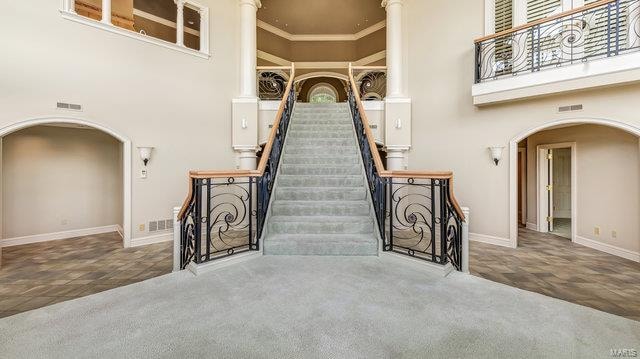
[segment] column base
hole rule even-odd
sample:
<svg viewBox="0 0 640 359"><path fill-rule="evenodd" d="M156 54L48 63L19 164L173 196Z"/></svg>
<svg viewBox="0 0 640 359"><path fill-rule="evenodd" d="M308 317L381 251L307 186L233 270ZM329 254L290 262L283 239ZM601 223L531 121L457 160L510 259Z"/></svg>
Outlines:
<svg viewBox="0 0 640 359"><path fill-rule="evenodd" d="M237 169L244 170L253 170L257 169L257 158L256 154L261 148L258 146L234 146L234 150L236 151L236 157Z"/></svg>
<svg viewBox="0 0 640 359"><path fill-rule="evenodd" d="M232 101L233 108L232 129L232 147L237 153L237 168L244 170L253 170L257 168L256 153L260 148L258 145L258 98L237 98Z"/></svg>
<svg viewBox="0 0 640 359"><path fill-rule="evenodd" d="M395 171L406 170L408 167L408 151L410 150L410 146L386 145L383 150L387 153L387 158L386 169L391 171Z"/></svg>

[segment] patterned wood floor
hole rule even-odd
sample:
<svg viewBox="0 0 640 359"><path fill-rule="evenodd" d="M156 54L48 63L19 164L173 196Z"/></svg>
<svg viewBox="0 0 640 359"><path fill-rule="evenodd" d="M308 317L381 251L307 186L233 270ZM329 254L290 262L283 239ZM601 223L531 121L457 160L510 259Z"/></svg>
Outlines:
<svg viewBox="0 0 640 359"><path fill-rule="evenodd" d="M640 321L640 263L638 263L572 243L570 240L550 234L544 234L520 228L519 248L513 249L476 242L470 244L470 269L472 274L491 280L526 290L539 293L621 316Z"/></svg>
<svg viewBox="0 0 640 359"><path fill-rule="evenodd" d="M2 255L2 266L0 270L0 318L41 307L141 281L171 272L172 268L172 243L163 243L126 249L122 248L122 241L117 233L110 233L85 237L3 248Z"/></svg>

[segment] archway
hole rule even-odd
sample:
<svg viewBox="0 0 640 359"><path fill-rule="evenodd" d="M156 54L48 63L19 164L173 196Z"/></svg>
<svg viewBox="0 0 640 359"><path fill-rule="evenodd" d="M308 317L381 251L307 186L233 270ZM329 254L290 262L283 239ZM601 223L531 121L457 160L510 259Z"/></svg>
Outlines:
<svg viewBox="0 0 640 359"><path fill-rule="evenodd" d="M42 125L53 125L57 124L83 126L100 131L114 138L120 142L122 147L122 231L123 245L125 248L131 246L132 231L131 222L131 163L132 147L131 140L122 134L105 126L84 119L65 117L44 117L21 121L0 128L0 138L24 129Z"/></svg>
<svg viewBox="0 0 640 359"><path fill-rule="evenodd" d="M338 91L330 84L324 82L313 85L309 90L307 97L307 102L314 103L337 103L339 98Z"/></svg>
<svg viewBox="0 0 640 359"><path fill-rule="evenodd" d="M509 246L513 248L518 248L518 143L523 140L536 133L558 127L564 126L583 125L588 124L606 126L621 130L633 135L640 137L640 128L632 125L613 120L596 118L575 118L569 119L554 120L523 131L509 141L509 159L510 163L509 172L509 191L510 205L509 215L510 231Z"/></svg>

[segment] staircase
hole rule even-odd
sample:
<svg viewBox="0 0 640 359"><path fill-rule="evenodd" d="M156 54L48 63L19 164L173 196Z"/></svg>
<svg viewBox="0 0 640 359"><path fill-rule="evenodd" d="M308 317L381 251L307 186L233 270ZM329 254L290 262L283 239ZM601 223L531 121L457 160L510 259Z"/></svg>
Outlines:
<svg viewBox="0 0 640 359"><path fill-rule="evenodd" d="M304 255L355 256L378 255L378 242L363 169L348 104L311 104L297 103L292 117L275 188L275 194L264 242L264 255Z"/></svg>

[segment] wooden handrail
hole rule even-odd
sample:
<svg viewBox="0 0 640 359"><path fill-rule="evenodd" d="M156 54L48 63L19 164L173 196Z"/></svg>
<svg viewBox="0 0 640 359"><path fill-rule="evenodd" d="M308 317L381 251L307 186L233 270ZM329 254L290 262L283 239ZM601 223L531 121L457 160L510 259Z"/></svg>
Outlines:
<svg viewBox="0 0 640 359"><path fill-rule="evenodd" d="M282 115L284 111L291 91L292 91L295 75L295 68L293 62L290 67L278 67L278 69L291 69L288 83L279 107L271 132L264 150L257 170L232 170L210 171L190 171L188 175L189 181L189 192L178 214L178 219L182 220L186 212L193 197L193 187L191 183L193 179L221 178L240 177L261 177L264 173L281 120ZM273 69L273 67L268 68Z"/></svg>
<svg viewBox="0 0 640 359"><path fill-rule="evenodd" d="M475 44L482 42L507 35L548 22L561 18L572 15L614 2L617 0L601 0L594 3L560 13L556 15L544 18L534 21L509 29L490 35L479 38L473 41Z"/></svg>
<svg viewBox="0 0 640 359"><path fill-rule="evenodd" d="M374 137L369 125L369 122L361 100L359 92L353 74L353 69L376 69L373 67L353 67L350 63L349 70L349 77L351 86L365 131L368 143L372 153L374 164L380 177L387 178L410 178L433 179L444 179L449 180L449 186L448 191L449 197L454 208L459 217L464 221L465 216L454 194L453 185L453 172L449 171L416 171L412 170L396 171L390 171L386 170L378 152Z"/></svg>

